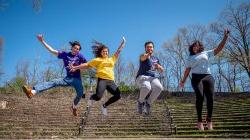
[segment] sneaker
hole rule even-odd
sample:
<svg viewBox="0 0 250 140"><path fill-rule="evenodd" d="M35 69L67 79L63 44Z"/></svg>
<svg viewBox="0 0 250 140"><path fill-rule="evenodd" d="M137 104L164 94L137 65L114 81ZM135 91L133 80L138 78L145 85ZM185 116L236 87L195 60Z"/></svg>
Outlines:
<svg viewBox="0 0 250 140"><path fill-rule="evenodd" d="M74 109L72 105L71 108L71 109L74 116L77 116L77 109L75 107Z"/></svg>
<svg viewBox="0 0 250 140"><path fill-rule="evenodd" d="M103 115L106 116L108 115L107 110L107 108L102 105L101 106L101 110Z"/></svg>
<svg viewBox="0 0 250 140"><path fill-rule="evenodd" d="M207 122L207 126L208 130L213 130L213 127L212 122Z"/></svg>
<svg viewBox="0 0 250 140"><path fill-rule="evenodd" d="M204 131L204 127L202 122L198 122L197 124L197 128L202 131Z"/></svg>
<svg viewBox="0 0 250 140"><path fill-rule="evenodd" d="M92 106L94 101L90 99L89 99L87 103L88 107L91 107Z"/></svg>
<svg viewBox="0 0 250 140"><path fill-rule="evenodd" d="M140 114L142 114L143 110L144 103L140 103L138 100L137 105L137 112Z"/></svg>
<svg viewBox="0 0 250 140"><path fill-rule="evenodd" d="M85 99L85 94L84 95L83 93L82 98Z"/></svg>
<svg viewBox="0 0 250 140"><path fill-rule="evenodd" d="M145 112L148 116L151 112L151 105L146 102L145 107Z"/></svg>
<svg viewBox="0 0 250 140"><path fill-rule="evenodd" d="M30 88L28 86L24 85L25 86L22 86L23 91L30 100L33 95Z"/></svg>

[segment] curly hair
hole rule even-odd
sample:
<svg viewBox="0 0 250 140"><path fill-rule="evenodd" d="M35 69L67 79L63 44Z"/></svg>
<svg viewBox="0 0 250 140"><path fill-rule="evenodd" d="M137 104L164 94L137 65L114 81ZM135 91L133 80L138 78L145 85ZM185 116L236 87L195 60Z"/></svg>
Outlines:
<svg viewBox="0 0 250 140"><path fill-rule="evenodd" d="M108 47L105 45L99 42L94 40L93 42L94 44L92 47L92 51L95 57L102 57L101 53L103 49L108 49L108 51L109 51Z"/></svg>
<svg viewBox="0 0 250 140"><path fill-rule="evenodd" d="M197 40L193 42L192 45L189 46L189 50L190 56L193 55L194 55L203 51L204 51L204 49L203 44L199 41ZM193 50L193 48L198 42L199 47L198 51L196 54Z"/></svg>

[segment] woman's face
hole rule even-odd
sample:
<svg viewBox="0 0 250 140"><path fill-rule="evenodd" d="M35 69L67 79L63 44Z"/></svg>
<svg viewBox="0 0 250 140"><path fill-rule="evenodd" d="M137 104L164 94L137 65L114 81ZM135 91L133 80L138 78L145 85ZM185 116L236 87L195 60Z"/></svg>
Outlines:
<svg viewBox="0 0 250 140"><path fill-rule="evenodd" d="M152 43L148 43L150 44L147 44L145 48L146 52L147 53L152 54L154 50L154 47Z"/></svg>
<svg viewBox="0 0 250 140"><path fill-rule="evenodd" d="M108 56L108 50L109 49L105 48L101 51L101 55L103 58L107 58Z"/></svg>
<svg viewBox="0 0 250 140"><path fill-rule="evenodd" d="M196 43L193 48L192 48L194 53L197 54L200 48L200 47L199 43Z"/></svg>
<svg viewBox="0 0 250 140"><path fill-rule="evenodd" d="M78 54L80 50L80 46L79 45L75 45L71 48L71 52L73 56L74 55Z"/></svg>

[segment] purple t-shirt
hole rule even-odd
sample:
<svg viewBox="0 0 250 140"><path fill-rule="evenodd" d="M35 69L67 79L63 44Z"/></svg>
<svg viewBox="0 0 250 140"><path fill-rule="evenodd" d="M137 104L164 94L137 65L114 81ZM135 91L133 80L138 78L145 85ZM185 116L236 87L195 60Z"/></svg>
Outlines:
<svg viewBox="0 0 250 140"><path fill-rule="evenodd" d="M70 72L70 70L68 66L70 65L68 64L73 64L73 66L76 66L87 62L84 56L80 53L76 54L77 55L72 55L71 52L67 52L62 51L58 52L58 57L59 59L63 59L64 65L65 68L67 72L67 76L78 78L80 78L80 70L77 70L73 72Z"/></svg>

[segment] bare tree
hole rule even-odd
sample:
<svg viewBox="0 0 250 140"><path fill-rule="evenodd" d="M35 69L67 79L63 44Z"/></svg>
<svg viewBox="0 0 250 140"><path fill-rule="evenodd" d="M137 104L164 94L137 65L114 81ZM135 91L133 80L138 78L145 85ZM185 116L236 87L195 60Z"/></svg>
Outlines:
<svg viewBox="0 0 250 140"><path fill-rule="evenodd" d="M30 81L31 79L30 83L32 86L36 84L38 84L36 83L40 80L38 79L39 77L39 65L40 67L39 63L40 57L39 56L34 60L33 67L33 71L31 73L31 77Z"/></svg>
<svg viewBox="0 0 250 140"><path fill-rule="evenodd" d="M28 61L19 61L16 65L16 77L20 77L25 79L27 85L31 84L29 82L30 77L29 68L30 65Z"/></svg>
<svg viewBox="0 0 250 140"><path fill-rule="evenodd" d="M224 78L227 83L228 91L233 92L237 91L236 90L237 74L237 65L236 63L230 64L231 63L226 63L226 66L225 64L223 70L220 66L219 69L220 67L220 72L219 74Z"/></svg>
<svg viewBox="0 0 250 140"><path fill-rule="evenodd" d="M61 60L55 59L54 56L50 55L50 58L46 61L45 62L46 66L47 66L43 73L42 78L43 79L42 82L51 81L53 79L55 79L60 78L64 76L63 73L64 75L64 66Z"/></svg>
<svg viewBox="0 0 250 140"><path fill-rule="evenodd" d="M170 81L171 77L169 72L170 70L170 66L169 68L170 62L168 60L168 54L167 56L164 52L163 54L162 51L158 51L160 52L156 52L155 55L159 58L161 66L163 66L164 70L165 71L161 74L160 75L160 80L165 90L170 90Z"/></svg>
<svg viewBox="0 0 250 140"><path fill-rule="evenodd" d="M163 47L168 56L168 61L171 62L167 65L172 68L170 70L172 74L173 79L170 80L175 82L172 84L175 85L176 85L176 90L178 91L180 90L179 83L181 79L185 66L185 64L186 60L189 55L188 51L188 47L190 46L193 41L198 40L202 41L205 45L206 43L206 42L205 38L207 34L207 31L205 27L200 25L192 25L182 28L179 29L176 36L175 36L173 40L169 41L164 43Z"/></svg>
<svg viewBox="0 0 250 140"><path fill-rule="evenodd" d="M217 33L218 35L222 37L223 29L224 28L228 28L231 30L231 34L229 40L228 46L226 48L226 53L228 53L228 58L227 58L229 62L236 62L240 64L240 65L245 71L248 75L248 78L250 78L250 49L249 45L250 41L250 4L249 2L247 3L243 3L241 4L237 7L232 7L232 5L228 6L221 14L220 20L216 23L211 24L211 28L213 32Z"/></svg>
<svg viewBox="0 0 250 140"><path fill-rule="evenodd" d="M138 69L135 65L134 63L130 62L126 65L125 69L125 73L126 77L123 79L125 80L127 85L135 85L135 81Z"/></svg>
<svg viewBox="0 0 250 140"><path fill-rule="evenodd" d="M122 56L120 55L117 60L115 66L115 80L119 85L122 80L124 75L124 64L122 62Z"/></svg>

